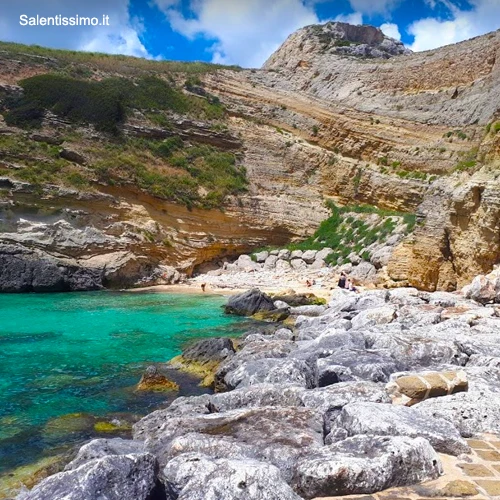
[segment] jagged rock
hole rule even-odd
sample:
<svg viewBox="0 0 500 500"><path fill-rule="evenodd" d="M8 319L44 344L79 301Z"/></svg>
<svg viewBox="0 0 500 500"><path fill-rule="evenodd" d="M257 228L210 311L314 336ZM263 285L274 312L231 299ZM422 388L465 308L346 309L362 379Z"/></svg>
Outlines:
<svg viewBox="0 0 500 500"><path fill-rule="evenodd" d="M278 260L278 257L275 255L269 255L269 257L267 257L264 263L264 269L268 270L270 269L274 269Z"/></svg>
<svg viewBox="0 0 500 500"><path fill-rule="evenodd" d="M334 384L339 381L358 380L366 380L374 382L387 382L391 373L397 371L398 366L392 357L383 352L346 349L342 349L332 355L327 357L323 357L318 360L318 385L321 387L328 385L332 379Z"/></svg>
<svg viewBox="0 0 500 500"><path fill-rule="evenodd" d="M381 325L391 323L396 317L396 311L394 307L385 306L383 307L368 309L362 311L354 317L351 321L353 329L360 329L376 325Z"/></svg>
<svg viewBox="0 0 500 500"><path fill-rule="evenodd" d="M278 254L278 258L284 260L286 260L290 259L291 255L291 254L290 250L286 249L281 249Z"/></svg>
<svg viewBox="0 0 500 500"><path fill-rule="evenodd" d="M310 265L310 269L315 269L313 270L321 269L325 267L327 267L327 265L325 261L321 259L317 259Z"/></svg>
<svg viewBox="0 0 500 500"><path fill-rule="evenodd" d="M140 454L145 452L144 445L141 441L127 440L119 438L115 438L113 439L95 439L84 445L80 448L77 455L65 468L66 471L75 469L93 460L114 455L121 455Z"/></svg>
<svg viewBox="0 0 500 500"><path fill-rule="evenodd" d="M234 442L250 445L254 456L278 467L286 480L290 480L296 459L307 449L323 447L323 416L312 409L301 407L264 407L261 408L240 409L206 415L168 417L168 410L161 410L145 417L134 426L134 439L145 440L145 448L157 456L161 464L167 463L171 456L171 444L174 439L189 433L200 433L206 435L232 438Z"/></svg>
<svg viewBox="0 0 500 500"><path fill-rule="evenodd" d="M156 487L157 462L155 457L148 453L131 453L124 455L109 455L91 460L74 469L59 473L49 477L36 486L29 492L20 494L17 500L65 500L69 498L73 500L85 500L103 498L110 500L122 500L126 498L137 500L148 500Z"/></svg>
<svg viewBox="0 0 500 500"><path fill-rule="evenodd" d="M361 257L357 254L353 252L349 254L347 258L354 266L356 266L362 262L362 261ZM355 267L354 269L356 269Z"/></svg>
<svg viewBox="0 0 500 500"><path fill-rule="evenodd" d="M235 263L240 270L247 271L252 271L260 269L260 267L257 263L253 261L249 255L240 255Z"/></svg>
<svg viewBox="0 0 500 500"><path fill-rule="evenodd" d="M317 254L318 252L315 250L306 250L302 255L301 259L307 263L307 264L311 264L316 260Z"/></svg>
<svg viewBox="0 0 500 500"><path fill-rule="evenodd" d="M482 304L485 304L494 301L496 296L495 286L489 279L484 276L475 277L465 293L466 298L470 298Z"/></svg>
<svg viewBox="0 0 500 500"><path fill-rule="evenodd" d="M413 406L428 417L445 419L458 428L462 436L469 437L486 432L500 433L500 395L489 391L483 391L479 393L475 392L463 392L447 396L425 400Z"/></svg>
<svg viewBox="0 0 500 500"><path fill-rule="evenodd" d="M427 440L422 438L366 436L357 436L316 450L298 462L294 482L294 488L304 498L324 497L374 493L395 486L411 485L421 481L438 478L442 471L442 466L438 456L432 448Z"/></svg>
<svg viewBox="0 0 500 500"><path fill-rule="evenodd" d="M393 380L386 385L386 390L391 396L395 404L403 404L407 406L411 406L425 399L448 395L453 393L467 391L468 387L467 377L464 371L453 372L449 371L445 372L426 372L400 376L396 376Z"/></svg>
<svg viewBox="0 0 500 500"><path fill-rule="evenodd" d="M299 258L295 258L290 260L290 264L292 268L293 269L297 271L304 271L307 269L307 265L303 259Z"/></svg>
<svg viewBox="0 0 500 500"><path fill-rule="evenodd" d="M333 249L329 248L330 247L326 247L321 250L317 252L316 256L316 260L325 260L329 255L333 253Z"/></svg>
<svg viewBox="0 0 500 500"><path fill-rule="evenodd" d="M233 314L245 316L249 316L261 311L271 311L275 309L274 304L271 298L257 289L253 289L241 294L235 295L230 297L225 307L225 312L229 314Z"/></svg>
<svg viewBox="0 0 500 500"><path fill-rule="evenodd" d="M376 274L376 269L374 265L369 262L364 261L353 267L350 273L350 277L351 277L362 282L367 282L371 281L375 278Z"/></svg>
<svg viewBox="0 0 500 500"><path fill-rule="evenodd" d="M292 307L290 310L291 313L295 315L301 315L313 317L319 316L327 310L326 306L320 305L304 305L302 306Z"/></svg>
<svg viewBox="0 0 500 500"><path fill-rule="evenodd" d="M263 383L284 384L295 384L307 388L312 388L317 386L317 373L316 366L299 359L266 358L241 363L237 369L225 373L223 377L219 371L216 376L216 387L220 389L224 388L227 390Z"/></svg>
<svg viewBox="0 0 500 500"><path fill-rule="evenodd" d="M290 259L298 259L302 258L302 256L304 252L301 250L295 250L291 252L288 257Z"/></svg>
<svg viewBox="0 0 500 500"><path fill-rule="evenodd" d="M279 385L266 383L249 386L223 393L213 395L210 399L210 407L212 411L221 412L241 408L249 408L269 406L280 406L284 407L293 406L303 406L301 396L307 392L303 388L293 385Z"/></svg>
<svg viewBox="0 0 500 500"><path fill-rule="evenodd" d="M290 263L286 260L280 258L280 259L277 260L275 268L278 273L286 273L290 271L292 269Z"/></svg>
<svg viewBox="0 0 500 500"><path fill-rule="evenodd" d="M361 434L372 436L393 436L422 437L428 440L437 451L458 456L462 453L468 453L470 449L466 442L461 438L456 428L448 421L442 418L434 418L412 407L364 402L359 403L351 403L343 407L337 415L331 419L331 425L332 431L329 436L329 440L336 440L343 436L348 437Z"/></svg>
<svg viewBox="0 0 500 500"><path fill-rule="evenodd" d="M32 134L31 134L30 138L35 141L38 142L44 142L48 144L55 145L59 145L63 143L64 139L63 138L45 134L41 134L36 133Z"/></svg>
<svg viewBox="0 0 500 500"><path fill-rule="evenodd" d="M269 252L265 251L261 251L254 254L255 259L257 263L263 263L267 260L269 256Z"/></svg>
<svg viewBox="0 0 500 500"><path fill-rule="evenodd" d="M300 498L283 479L278 469L271 465L251 459L241 460L230 460L224 459L210 460L203 455L194 453L182 455L170 461L163 472L171 498L175 498L179 500L205 500L209 498L220 500L300 500Z"/></svg>
<svg viewBox="0 0 500 500"><path fill-rule="evenodd" d="M370 256L370 262L374 265L376 269L380 269L388 264L392 254L393 248L389 246L385 246L374 252Z"/></svg>
<svg viewBox="0 0 500 500"><path fill-rule="evenodd" d="M179 385L176 383L170 380L165 376L163 374L159 373L157 367L153 365L147 367L137 386L138 391L179 391Z"/></svg>
<svg viewBox="0 0 500 500"><path fill-rule="evenodd" d="M310 390L304 391L300 394L300 399L306 407L312 408L326 415L333 410L341 408L347 404L358 401L367 401L377 403L390 403L391 401L385 390L383 385L367 381L352 381L348 382L342 382Z"/></svg>
<svg viewBox="0 0 500 500"><path fill-rule="evenodd" d="M184 349L181 355L174 358L169 362L171 366L203 378L202 385L207 387L213 385L213 377L221 362L230 358L235 352L234 346L230 338L214 338L204 339L196 342Z"/></svg>

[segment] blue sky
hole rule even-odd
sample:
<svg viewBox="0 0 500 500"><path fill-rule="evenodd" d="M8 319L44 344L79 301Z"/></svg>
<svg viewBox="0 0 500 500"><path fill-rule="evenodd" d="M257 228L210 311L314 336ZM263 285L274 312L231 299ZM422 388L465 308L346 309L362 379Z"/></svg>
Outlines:
<svg viewBox="0 0 500 500"><path fill-rule="evenodd" d="M293 31L305 25L333 20L378 26L390 36L400 39L412 50L427 50L489 32L500 28L500 0L84 0L17 0L6 3L1 0L0 11L0 39L61 48L119 53L159 59L200 60L258 68ZM39 26L20 26L19 19L22 14L29 16L97 16L110 15L110 25L89 27Z"/></svg>

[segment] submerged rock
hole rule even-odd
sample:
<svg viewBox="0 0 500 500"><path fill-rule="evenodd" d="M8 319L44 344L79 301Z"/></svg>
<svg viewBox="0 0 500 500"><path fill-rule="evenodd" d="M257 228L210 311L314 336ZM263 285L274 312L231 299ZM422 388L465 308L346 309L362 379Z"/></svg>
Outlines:
<svg viewBox="0 0 500 500"><path fill-rule="evenodd" d="M152 365L147 367L137 386L138 391L179 391L179 385L176 383L170 380L162 374L158 372L157 366Z"/></svg>

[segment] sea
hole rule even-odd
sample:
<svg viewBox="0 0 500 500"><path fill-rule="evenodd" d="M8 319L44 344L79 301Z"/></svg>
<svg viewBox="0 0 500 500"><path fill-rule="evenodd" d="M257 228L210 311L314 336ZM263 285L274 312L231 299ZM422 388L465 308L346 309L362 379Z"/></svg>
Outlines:
<svg viewBox="0 0 500 500"><path fill-rule="evenodd" d="M68 450L93 437L109 437L110 423L125 435L130 434L130 424L156 408L166 407L176 396L199 394L207 390L199 387L197 380L172 369L166 375L180 384L180 391L175 393L141 393L136 391L136 385L148 364L164 363L180 353L184 345L197 339L218 336L237 337L252 326L251 320L224 314L222 307L226 299L220 295L101 291L97 292L46 294L0 294L0 477L19 467Z"/></svg>

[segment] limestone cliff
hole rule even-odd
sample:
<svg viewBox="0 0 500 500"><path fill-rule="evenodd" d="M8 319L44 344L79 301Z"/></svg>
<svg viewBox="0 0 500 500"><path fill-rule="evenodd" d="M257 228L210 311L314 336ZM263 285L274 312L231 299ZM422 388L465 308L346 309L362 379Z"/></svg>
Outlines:
<svg viewBox="0 0 500 500"><path fill-rule="evenodd" d="M153 75L182 92L186 99L196 99L196 109L205 109L212 102L220 102L224 111L195 117L187 111L159 111L144 104L130 111L119 132L133 145L117 152L115 139L82 122L76 125L53 113L46 112L40 129L35 131L0 122L0 243L2 256L31 254L22 262L46 260L61 270L63 287L71 289L76 269L91 269L93 286L126 286L172 278L174 272L169 266L188 273L203 262L230 257L265 244L279 244L311 234L327 213L323 201L333 199L340 203L367 203L390 209L417 213L420 222L414 234L397 249L387 269L391 279L428 289L441 288L452 289L499 262L497 172L499 158L500 32L415 55L374 27L330 23L303 28L292 35L259 71L211 67L192 75L187 67L118 58L73 58L56 50L42 56L30 49L6 44L0 53L4 69L0 78L0 104L6 107L23 90L19 85L24 78L47 74L68 74L91 83L117 77L134 80ZM209 182L190 194L200 201L192 204L150 188L150 178L161 174L163 178L199 175L198 160L191 153L202 145L233 158L235 167L245 173L247 186L232 192L210 194ZM174 135L183 143L184 158L159 157L143 146L165 142ZM142 148L139 159L149 177L129 176L137 155L136 146ZM34 266L11 268L14 283L22 276L38 274ZM45 171L58 168L63 174L48 175ZM212 194L220 197L219 205L210 202ZM34 287L29 278L25 289ZM83 177L85 185L73 182ZM38 178L29 177L35 168Z"/></svg>

